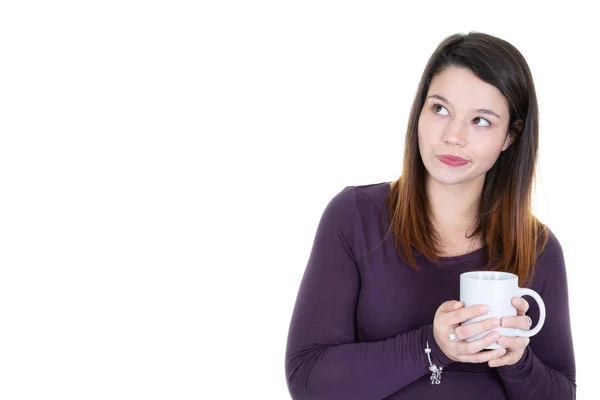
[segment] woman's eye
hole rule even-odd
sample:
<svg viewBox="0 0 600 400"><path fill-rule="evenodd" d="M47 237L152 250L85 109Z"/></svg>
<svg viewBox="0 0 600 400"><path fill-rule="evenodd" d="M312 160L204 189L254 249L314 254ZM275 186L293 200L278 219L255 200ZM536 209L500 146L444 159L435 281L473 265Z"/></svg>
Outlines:
<svg viewBox="0 0 600 400"><path fill-rule="evenodd" d="M443 106L439 104L435 104L433 107L434 111L438 114L446 116L446 115L450 115L449 114L446 108Z"/></svg>
<svg viewBox="0 0 600 400"><path fill-rule="evenodd" d="M475 117L477 118L474 118L473 122L477 125L481 127L485 127L490 125L490 123L486 120L480 117ZM481 123L483 124L480 124Z"/></svg>
<svg viewBox="0 0 600 400"><path fill-rule="evenodd" d="M449 113L448 111L445 107L440 104L434 104L433 108L434 112L440 115L446 116L450 114ZM485 119L480 117L476 117L473 121L475 124L481 127L486 127L492 125Z"/></svg>

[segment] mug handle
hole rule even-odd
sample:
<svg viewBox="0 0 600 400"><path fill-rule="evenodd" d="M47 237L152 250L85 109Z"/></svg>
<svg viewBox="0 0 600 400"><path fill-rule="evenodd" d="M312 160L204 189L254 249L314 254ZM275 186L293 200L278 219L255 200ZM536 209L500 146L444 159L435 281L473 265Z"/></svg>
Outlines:
<svg viewBox="0 0 600 400"><path fill-rule="evenodd" d="M520 297L528 295L534 298L538 305L540 313L539 316L539 321L535 327L529 330L523 331L525 330L516 329L516 336L521 337L530 337L538 333L541 329L545 321L546 313L545 305L542 299L537 292L527 288L518 288L517 292L517 296Z"/></svg>

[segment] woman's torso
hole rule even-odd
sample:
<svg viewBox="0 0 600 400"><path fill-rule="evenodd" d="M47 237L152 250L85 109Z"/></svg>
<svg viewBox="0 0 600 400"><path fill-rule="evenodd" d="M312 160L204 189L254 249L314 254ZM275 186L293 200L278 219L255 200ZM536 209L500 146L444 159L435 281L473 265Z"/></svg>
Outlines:
<svg viewBox="0 0 600 400"><path fill-rule="evenodd" d="M380 214L385 198L389 193L389 182L355 187L360 232L356 237L362 242L356 244L359 250L358 266L360 274L361 285L356 314L356 327L357 341L362 342L380 341L433 322L435 312L443 301L459 299L459 275L464 272L486 268L487 257L485 247L465 255L440 258L440 266L435 265L418 252L414 253L419 270L415 270L400 259L395 250L393 236L389 235L384 242L380 242L389 226L389 217L381 218ZM462 398L467 399L483 398L493 400L506 398L502 382L497 372L486 364L456 363L446 366L442 374L442 384L432 386L428 374L387 398L394 399Z"/></svg>

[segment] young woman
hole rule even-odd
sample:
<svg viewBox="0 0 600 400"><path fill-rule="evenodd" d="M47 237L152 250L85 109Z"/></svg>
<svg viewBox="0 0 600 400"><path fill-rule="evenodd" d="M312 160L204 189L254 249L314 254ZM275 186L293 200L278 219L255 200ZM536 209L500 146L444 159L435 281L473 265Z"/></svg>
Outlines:
<svg viewBox="0 0 600 400"><path fill-rule="evenodd" d="M531 213L530 205L538 147L538 108L533 80L527 63L519 51L508 42L484 33L451 35L438 46L425 67L413 104L406 136L402 175L397 181L343 188L327 205L319 223L290 324L285 363L289 391L293 399L419 399L575 399L575 369L564 258L561 246L555 235ZM459 300L459 277L462 272L491 269L515 273L521 285L537 290L545 302L547 315L542 331L531 338L498 336L492 329L499 326L526 329L540 316L536 305L518 297L511 300L518 313L517 317L491 318L467 326L460 323L488 312L478 306L465 307ZM471 342L464 340L491 330L485 337ZM493 342L503 346L499 350L483 350ZM441 372L432 380L432 370Z"/></svg>

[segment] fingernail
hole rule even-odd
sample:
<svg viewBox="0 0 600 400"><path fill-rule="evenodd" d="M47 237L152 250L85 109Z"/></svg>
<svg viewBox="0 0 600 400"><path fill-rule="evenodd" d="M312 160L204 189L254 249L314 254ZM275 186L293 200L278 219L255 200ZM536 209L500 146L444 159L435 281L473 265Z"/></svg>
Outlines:
<svg viewBox="0 0 600 400"><path fill-rule="evenodd" d="M500 349L498 349L497 352L497 357L499 357L505 354L506 353L506 349L504 348Z"/></svg>
<svg viewBox="0 0 600 400"><path fill-rule="evenodd" d="M488 311L488 307L486 306L480 306L479 308L479 312L482 313L486 313Z"/></svg>
<svg viewBox="0 0 600 400"><path fill-rule="evenodd" d="M495 341L499 339L499 333L495 331L493 333L492 331L491 338Z"/></svg>
<svg viewBox="0 0 600 400"><path fill-rule="evenodd" d="M491 320L491 326L496 327L500 325L500 320L496 318L495 318Z"/></svg>

